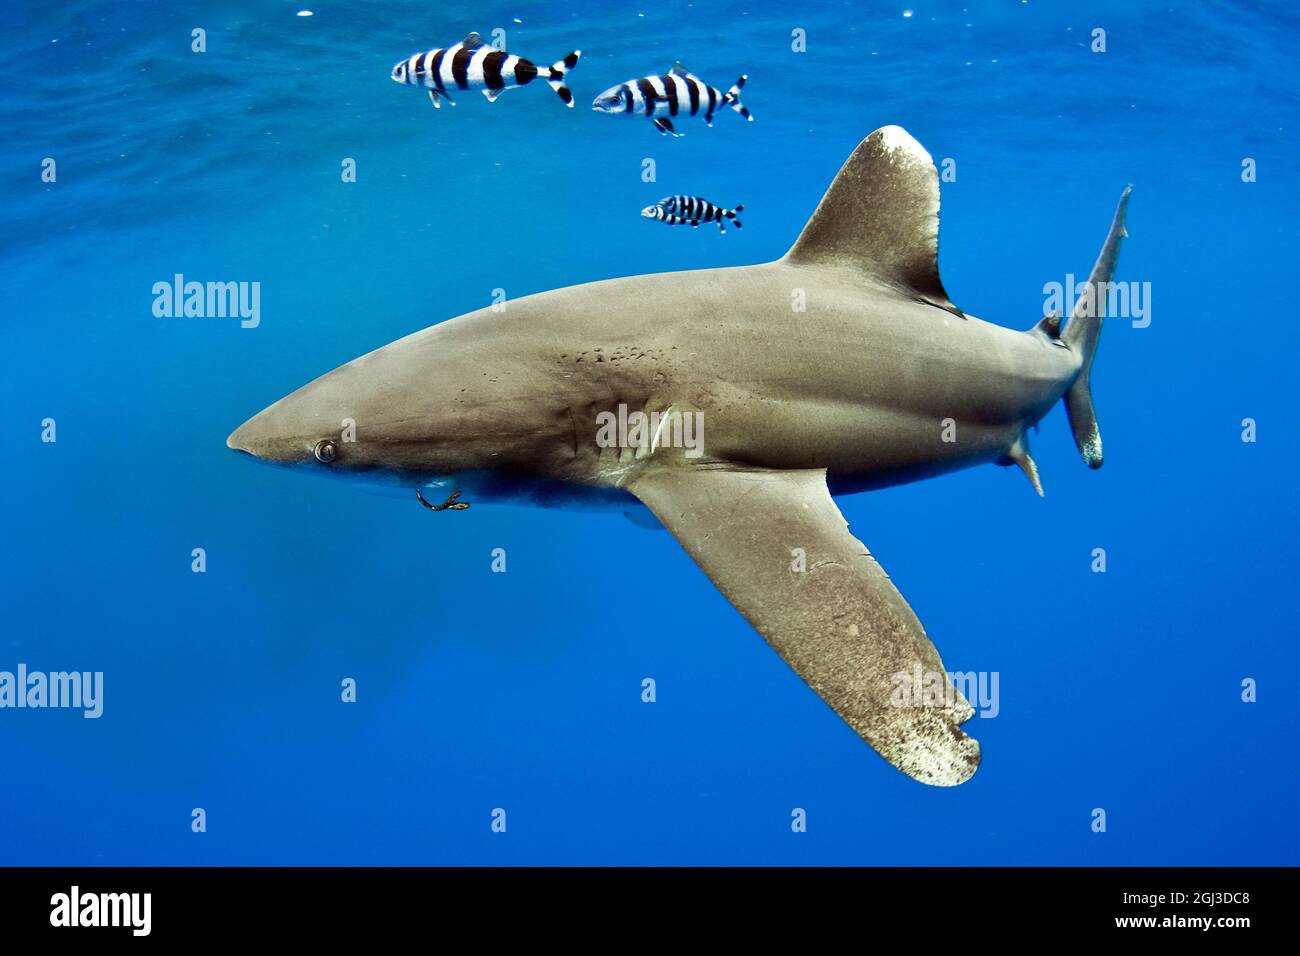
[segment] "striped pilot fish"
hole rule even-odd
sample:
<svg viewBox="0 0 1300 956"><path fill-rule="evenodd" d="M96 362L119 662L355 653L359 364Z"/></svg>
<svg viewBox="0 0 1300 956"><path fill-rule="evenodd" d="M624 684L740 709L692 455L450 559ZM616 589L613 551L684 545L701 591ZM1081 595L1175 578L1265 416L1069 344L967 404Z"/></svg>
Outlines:
<svg viewBox="0 0 1300 956"><path fill-rule="evenodd" d="M740 100L740 92L748 76L742 75L726 94L701 80L678 63L666 75L653 75L619 84L600 94L593 103L593 111L651 118L655 127L662 133L678 136L671 118L681 115L702 115L707 125L711 126L714 113L720 106L729 106L750 122L754 118Z"/></svg>
<svg viewBox="0 0 1300 956"><path fill-rule="evenodd" d="M717 222L721 233L725 233L724 220L732 220L735 228L742 228L742 223L735 217L744 209L743 204L738 204L734 209L728 210L715 205L703 198L677 195L663 198L657 204L642 209L641 216L674 225L687 224L697 228L701 222Z"/></svg>
<svg viewBox="0 0 1300 956"><path fill-rule="evenodd" d="M580 51L574 51L548 68L540 68L528 60L496 49L484 43L477 33L471 33L462 41L449 47L418 53L395 65L390 78L400 84L426 89L434 108L440 108L440 100L444 98L454 106L449 94L450 90L480 90L491 103L506 89L527 84L540 76L548 82L568 107L573 107L572 93L564 83L565 76L578 62Z"/></svg>

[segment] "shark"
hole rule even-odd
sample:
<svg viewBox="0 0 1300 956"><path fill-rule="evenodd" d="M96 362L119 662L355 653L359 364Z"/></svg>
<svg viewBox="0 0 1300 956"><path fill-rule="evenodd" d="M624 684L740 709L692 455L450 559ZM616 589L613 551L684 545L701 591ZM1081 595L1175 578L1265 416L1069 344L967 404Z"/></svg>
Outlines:
<svg viewBox="0 0 1300 956"><path fill-rule="evenodd" d="M820 698L888 763L924 785L955 786L971 778L980 763L980 745L960 727L973 713L911 607L868 548L852 534L834 499L984 464L1017 465L1043 494L1026 433L1062 401L1078 451L1092 469L1104 459L1089 383L1132 188L1124 189L1095 264L1068 321L1053 313L1023 332L987 322L953 305L938 272L939 178L930 154L903 128L888 125L867 135L845 162L786 255L755 265L620 277L543 292L446 320L365 354L302 386L243 423L227 438L228 447L270 463L388 485L437 512L502 501L549 507L648 508L720 591ZM929 694L898 693L907 674L933 681ZM698 424L694 442L679 442L682 422ZM633 426L610 430L611 415Z"/></svg>

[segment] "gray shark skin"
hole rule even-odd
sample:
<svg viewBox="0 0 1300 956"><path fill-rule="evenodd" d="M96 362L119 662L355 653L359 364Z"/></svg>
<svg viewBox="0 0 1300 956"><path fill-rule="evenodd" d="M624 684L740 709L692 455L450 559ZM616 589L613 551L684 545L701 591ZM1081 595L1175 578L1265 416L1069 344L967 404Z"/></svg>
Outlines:
<svg viewBox="0 0 1300 956"><path fill-rule="evenodd" d="M985 463L1019 464L1042 494L1025 432L1064 398L1084 461L1099 466L1101 447L1087 381L1105 309L1078 307L1063 331L1052 316L1025 333L965 315L950 302L937 273L938 177L929 155L903 129L887 126L869 135L847 160L794 246L781 260L752 266L620 278L541 293L443 322L356 359L289 394L236 429L227 445L269 462L408 486L460 490L469 502L521 499L545 506L644 504L791 667L866 741L902 772L929 785L956 785L971 777L979 763L979 744L959 729L973 709L946 677L941 659L911 609L869 552L850 533L830 494L882 487ZM597 415L620 408L698 416L705 426L698 457L668 440L602 448ZM1124 229L1126 189L1089 282L1100 295L1112 275ZM934 682L930 694L899 692L918 672ZM355 440L343 441L343 420L355 421ZM322 441L331 443L323 462L315 454Z"/></svg>

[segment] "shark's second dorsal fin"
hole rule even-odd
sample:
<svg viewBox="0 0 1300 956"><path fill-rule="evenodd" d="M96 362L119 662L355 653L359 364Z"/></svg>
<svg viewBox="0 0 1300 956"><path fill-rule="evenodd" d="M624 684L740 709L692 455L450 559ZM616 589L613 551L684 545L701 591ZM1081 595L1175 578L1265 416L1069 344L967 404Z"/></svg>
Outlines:
<svg viewBox="0 0 1300 956"><path fill-rule="evenodd" d="M1035 325L1034 330L1040 332L1054 340L1059 340L1061 331L1061 316L1059 311L1055 311L1049 315L1045 316Z"/></svg>
<svg viewBox="0 0 1300 956"><path fill-rule="evenodd" d="M835 263L851 266L913 291L920 299L959 315L964 315L950 301L940 279L937 260L938 240L939 189L938 173L928 152L901 127L889 126L874 131L862 142L843 165L785 260L797 264Z"/></svg>
<svg viewBox="0 0 1300 956"><path fill-rule="evenodd" d="M485 44L477 32L471 32L461 43L462 48L466 50L472 51L481 47Z"/></svg>

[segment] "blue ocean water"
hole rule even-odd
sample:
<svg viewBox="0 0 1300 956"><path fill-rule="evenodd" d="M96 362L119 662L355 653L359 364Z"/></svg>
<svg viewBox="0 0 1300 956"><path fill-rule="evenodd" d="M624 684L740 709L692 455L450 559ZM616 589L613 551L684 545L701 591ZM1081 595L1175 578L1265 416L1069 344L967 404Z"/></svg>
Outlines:
<svg viewBox="0 0 1300 956"><path fill-rule="evenodd" d="M1288 330L1295 242L1300 16L1288 3L885 3L425 4L398 2L101 3L8 3L3 12L0 275L5 347L1 669L103 671L103 717L58 710L0 710L0 864L1212 864L1297 863L1294 661L1295 399ZM434 516L410 502L256 464L224 447L227 433L254 412L335 365L415 330L510 296L620 275L773 260L788 248L842 161L869 131L899 123L956 173L943 187L941 271L954 302L987 320L1025 329L1042 315L1043 284L1088 272L1123 186L1135 185L1119 279L1150 284L1150 326L1109 321L1093 376L1108 462L1096 473L1081 465L1059 408L1033 437L1048 496L1040 501L1017 471L990 467L840 500L840 508L916 610L950 669L999 673L999 714L966 725L984 746L981 770L959 789L928 789L890 768L800 682L665 533L648 532L616 515L496 506ZM511 51L545 64L581 47L570 111L543 84L439 110L387 77L402 56L501 28ZM585 108L599 90L679 61L724 90L743 71L753 124L724 111L711 130L686 120L681 140ZM261 322L154 317L152 286L175 276L261 283ZM640 207L677 191L746 206L744 230L670 229L638 218ZM491 573L491 549L507 549L508 573ZM357 702L340 701L342 679L357 681ZM192 549L206 549L206 573L191 572ZM493 809L507 810L507 832L491 832ZM656 703L641 702L644 677L657 681ZM191 832L193 809L206 810L207 832Z"/></svg>

